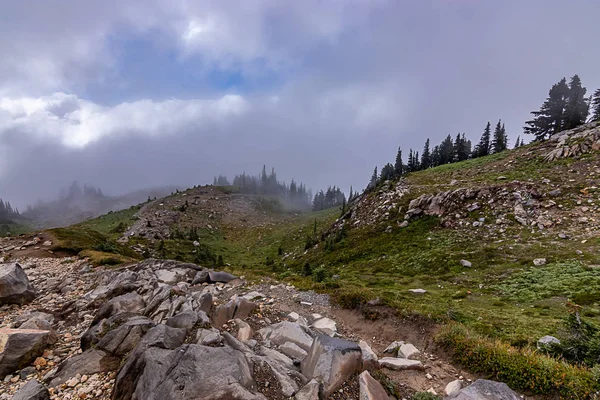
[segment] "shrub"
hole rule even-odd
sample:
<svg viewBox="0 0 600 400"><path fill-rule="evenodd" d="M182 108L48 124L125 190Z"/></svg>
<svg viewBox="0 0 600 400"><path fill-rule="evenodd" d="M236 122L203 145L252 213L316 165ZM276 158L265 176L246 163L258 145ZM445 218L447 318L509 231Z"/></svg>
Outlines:
<svg viewBox="0 0 600 400"><path fill-rule="evenodd" d="M326 270L322 267L320 267L313 271L313 278L315 282L322 282L327 278L327 274Z"/></svg>
<svg viewBox="0 0 600 400"><path fill-rule="evenodd" d="M332 295L334 301L343 308L354 309L358 308L367 302L371 297L367 289L355 288L352 289L337 291L334 293Z"/></svg>
<svg viewBox="0 0 600 400"><path fill-rule="evenodd" d="M438 400L441 398L440 397L431 393L427 392L416 392L411 398L411 400Z"/></svg>
<svg viewBox="0 0 600 400"><path fill-rule="evenodd" d="M304 276L308 276L312 275L313 272L309 262L306 262L303 267L302 271L302 275Z"/></svg>
<svg viewBox="0 0 600 400"><path fill-rule="evenodd" d="M571 399L586 399L599 389L600 385L589 369L569 364L528 349L517 349L505 343L469 333L463 326L456 324L451 324L442 329L435 339L450 351L454 359L474 372L490 374L493 379L497 379L506 383L513 389L527 391L537 394L545 394L549 395L558 393L562 398Z"/></svg>

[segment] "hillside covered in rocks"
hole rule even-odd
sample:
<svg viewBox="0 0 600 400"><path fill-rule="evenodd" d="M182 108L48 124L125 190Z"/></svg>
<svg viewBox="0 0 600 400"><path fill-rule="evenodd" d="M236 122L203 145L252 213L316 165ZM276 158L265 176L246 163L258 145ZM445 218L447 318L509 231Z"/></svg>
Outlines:
<svg viewBox="0 0 600 400"><path fill-rule="evenodd" d="M406 398L420 388L456 399L484 399L491 390L503 399L520 398L504 384L462 377L465 373L435 356L399 339L383 347L382 338L357 336L350 327L337 323L327 295L296 291L292 286L270 283L251 286L244 280L227 273L205 269L195 264L152 259L117 270L92 270L88 264L68 258L30 259L0 265L1 336L0 363L0 399L298 399L373 399ZM388 393L382 383L389 388L394 380L401 380L402 392Z"/></svg>

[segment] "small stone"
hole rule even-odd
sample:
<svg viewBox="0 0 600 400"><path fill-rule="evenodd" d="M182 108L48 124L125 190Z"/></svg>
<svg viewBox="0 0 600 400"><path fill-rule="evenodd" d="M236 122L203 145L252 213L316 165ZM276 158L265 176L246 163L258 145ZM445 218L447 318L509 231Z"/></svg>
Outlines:
<svg viewBox="0 0 600 400"><path fill-rule="evenodd" d="M409 293L410 292L414 294L421 295L426 293L427 291L424 289L418 288L416 289L409 289Z"/></svg>
<svg viewBox="0 0 600 400"><path fill-rule="evenodd" d="M465 267L470 268L472 267L472 263L470 261L466 260L460 260L460 262L461 266Z"/></svg>
<svg viewBox="0 0 600 400"><path fill-rule="evenodd" d="M536 266L542 266L546 264L547 262L548 261L544 258L538 258L533 260L533 264Z"/></svg>

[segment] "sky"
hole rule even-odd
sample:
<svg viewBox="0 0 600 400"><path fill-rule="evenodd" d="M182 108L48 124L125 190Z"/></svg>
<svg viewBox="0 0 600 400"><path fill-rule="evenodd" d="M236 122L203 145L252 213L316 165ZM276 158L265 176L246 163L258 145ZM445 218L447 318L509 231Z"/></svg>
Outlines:
<svg viewBox="0 0 600 400"><path fill-rule="evenodd" d="M579 74L589 93L600 87L600 53L598 49L600 3L596 0L517 0L495 1L473 0L221 0L213 1L163 0L44 0L0 1L0 196L19 206L54 197L73 180L98 186L106 193L115 195L141 188L169 185L190 186L212 182L214 174L259 173L264 163L275 168L281 181L302 181L315 191L335 184L344 190L365 188L374 168L394 160L398 146L421 151L426 137L437 143L447 136L463 132L476 143L487 122L502 119L513 144L530 112L540 107L551 85L561 78Z"/></svg>

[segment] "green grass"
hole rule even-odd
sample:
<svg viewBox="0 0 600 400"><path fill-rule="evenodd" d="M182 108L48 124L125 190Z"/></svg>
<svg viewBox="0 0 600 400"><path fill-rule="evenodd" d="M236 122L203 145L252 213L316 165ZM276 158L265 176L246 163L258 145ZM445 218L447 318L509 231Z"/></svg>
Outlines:
<svg viewBox="0 0 600 400"><path fill-rule="evenodd" d="M78 254L84 251L89 250L99 251L105 253L111 253L133 258L140 258L137 254L128 247L111 240L103 234L93 230L80 227L71 227L67 228L56 228L47 230L48 233L54 237L53 244L51 250L55 252L63 252L69 254Z"/></svg>
<svg viewBox="0 0 600 400"><path fill-rule="evenodd" d="M130 208L106 214L97 218L85 221L75 225L72 227L95 231L107 236L112 239L118 238L124 230L123 227L131 226L135 221L134 214L138 212L141 207L139 206L132 206Z"/></svg>

